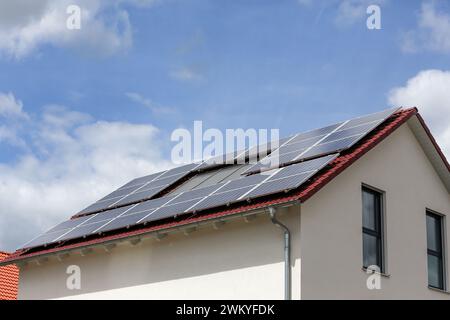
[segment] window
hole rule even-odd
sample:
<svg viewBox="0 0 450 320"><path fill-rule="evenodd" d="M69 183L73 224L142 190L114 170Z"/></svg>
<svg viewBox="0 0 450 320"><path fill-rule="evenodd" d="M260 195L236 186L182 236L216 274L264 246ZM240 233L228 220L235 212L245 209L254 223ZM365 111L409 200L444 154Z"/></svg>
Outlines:
<svg viewBox="0 0 450 320"><path fill-rule="evenodd" d="M439 215L429 212L427 212L426 217L427 239L427 250L428 272L428 286L444 290L444 273L443 250L443 236L442 238L443 230L443 217Z"/></svg>
<svg viewBox="0 0 450 320"><path fill-rule="evenodd" d="M363 216L363 225L362 229L363 233L363 267L367 268L374 265L378 267L380 272L384 272L383 259L383 223L382 200L382 194L366 187L362 187Z"/></svg>

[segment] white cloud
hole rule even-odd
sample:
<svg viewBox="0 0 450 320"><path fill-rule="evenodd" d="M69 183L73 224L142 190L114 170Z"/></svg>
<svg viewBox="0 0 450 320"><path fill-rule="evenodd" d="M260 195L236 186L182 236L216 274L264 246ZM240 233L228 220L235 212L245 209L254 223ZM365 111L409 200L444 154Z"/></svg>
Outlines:
<svg viewBox="0 0 450 320"><path fill-rule="evenodd" d="M27 116L23 111L23 105L21 101L16 99L12 93L4 94L6 93L0 93L0 117L4 117L27 118Z"/></svg>
<svg viewBox="0 0 450 320"><path fill-rule="evenodd" d="M171 77L177 80L189 82L199 81L204 79L204 77L198 68L194 67L182 67L172 71L170 74Z"/></svg>
<svg viewBox="0 0 450 320"><path fill-rule="evenodd" d="M174 113L175 111L173 108L162 106L154 102L150 99L145 97L138 93L134 92L128 92L124 94L130 99L130 100L147 108L151 110L152 112L157 113L167 114L170 113Z"/></svg>
<svg viewBox="0 0 450 320"><path fill-rule="evenodd" d="M128 49L132 43L132 29L127 12L122 5L132 5L142 7L148 7L158 1L153 0L27 0L0 1L0 53L6 56L19 59L29 55L44 45L51 45L57 47L71 48L88 55L108 55ZM67 28L66 21L69 16L66 11L69 5L78 5L81 9L81 30L71 30Z"/></svg>
<svg viewBox="0 0 450 320"><path fill-rule="evenodd" d="M25 128L15 132L15 136L22 137L28 151L24 152L12 163L0 163L0 248L10 250L24 243L43 230L65 219L106 194L133 178L164 169L172 165L162 155L158 129L151 125L122 122L93 121L89 115L73 111L61 106L45 107L41 116L28 115L31 119ZM7 134L0 126L0 137Z"/></svg>
<svg viewBox="0 0 450 320"><path fill-rule="evenodd" d="M402 50L405 52L415 52L425 50L442 53L450 53L450 15L439 11L436 7L434 2L423 2L419 16L417 30L407 32L403 34Z"/></svg>
<svg viewBox="0 0 450 320"><path fill-rule="evenodd" d="M430 128L447 157L450 157L450 71L434 70L426 70L420 72L415 76L407 81L405 86L393 89L389 95L389 104L396 106L417 106L427 122Z"/></svg>

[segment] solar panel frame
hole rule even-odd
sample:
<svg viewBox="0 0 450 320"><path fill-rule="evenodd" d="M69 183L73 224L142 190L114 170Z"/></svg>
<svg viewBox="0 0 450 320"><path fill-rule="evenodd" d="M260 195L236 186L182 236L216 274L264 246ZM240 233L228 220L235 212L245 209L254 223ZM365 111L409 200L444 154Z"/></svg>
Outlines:
<svg viewBox="0 0 450 320"><path fill-rule="evenodd" d="M132 203L149 199L155 196L168 187L198 168L199 164L193 163L168 170L155 174L150 175L132 180L131 182L114 191L100 200L89 206L76 214L75 216L95 213L99 211L107 210L115 207L127 205ZM113 197L110 195L120 193L124 190L129 190L130 192L122 196ZM132 183L137 181L139 182L146 181L145 183Z"/></svg>
<svg viewBox="0 0 450 320"><path fill-rule="evenodd" d="M139 221L150 214L157 209L153 209L149 211L143 211L121 216L114 219L105 224L98 229L93 232L98 234L107 232L132 226L137 225L138 220Z"/></svg>
<svg viewBox="0 0 450 320"><path fill-rule="evenodd" d="M326 142L328 143L320 144L315 146L309 150L307 150L294 159L293 161L303 158L309 158L314 157L319 155L328 154L334 152L339 152L349 148L357 142L362 138L363 134L354 136L334 141Z"/></svg>
<svg viewBox="0 0 450 320"><path fill-rule="evenodd" d="M337 153L332 155L326 156L298 163L288 166L284 167L274 175L266 181L271 181L303 173L317 171L321 169L332 161L337 158Z"/></svg>
<svg viewBox="0 0 450 320"><path fill-rule="evenodd" d="M302 184L305 181L314 173L310 172L308 173L303 173L288 177L269 181L263 183L255 188L245 195L244 199L249 199L259 197L291 190Z"/></svg>
<svg viewBox="0 0 450 320"><path fill-rule="evenodd" d="M185 211L192 207L192 206L198 202L198 199L194 199L185 201L182 202L172 203L159 208L154 211L138 222L141 223L146 223L171 217L175 218L177 216L185 213Z"/></svg>
<svg viewBox="0 0 450 320"><path fill-rule="evenodd" d="M44 234L47 233L51 233L56 231L70 229L75 227L87 220L91 218L92 217L86 216L78 218L67 220L60 223L46 231Z"/></svg>
<svg viewBox="0 0 450 320"><path fill-rule="evenodd" d="M159 176L160 176L169 170L164 170L166 171L159 172L134 179L124 185L117 190L119 190L133 187L137 186L141 186L149 182L150 181L154 180Z"/></svg>
<svg viewBox="0 0 450 320"><path fill-rule="evenodd" d="M141 220L142 220L155 211L167 204L168 204L181 195L177 193L177 195L166 197L159 198L151 201L153 201L153 208L148 209L149 205L147 203L147 210L139 210L138 206L143 204L137 204L125 214L110 221L104 225L94 231L96 233L104 232L107 228L108 225L112 223L117 224L117 222L113 222L116 220L123 217L135 215L140 214L138 215L143 217L140 220L136 222L137 224L141 222ZM159 204L159 206L155 207L156 204ZM141 205L141 209L144 207L142 206Z"/></svg>
<svg viewBox="0 0 450 320"><path fill-rule="evenodd" d="M294 143L290 143L279 148L278 152L280 155L297 151L306 149L307 148L318 141L326 135L322 135L298 141Z"/></svg>
<svg viewBox="0 0 450 320"><path fill-rule="evenodd" d="M173 203L184 202L193 199L199 199L207 196L212 193L213 193L224 185L224 184L219 183L214 185L188 191L185 192L180 194L179 195L173 202Z"/></svg>
<svg viewBox="0 0 450 320"><path fill-rule="evenodd" d="M358 125L371 122L380 121L382 122L399 110L402 108L396 107L384 110L367 115L365 115L358 117L350 119L346 125L341 128L345 129L357 126Z"/></svg>
<svg viewBox="0 0 450 320"><path fill-rule="evenodd" d="M252 186L247 186L249 187L245 187L237 189L233 189L228 191L215 193L205 198L194 206L188 210L194 212L200 210L209 209L218 206L230 204L239 201L238 198L243 194L252 188Z"/></svg>
<svg viewBox="0 0 450 320"><path fill-rule="evenodd" d="M353 146L365 136L384 121L400 108L393 108L373 114L352 119L326 127L310 131L310 132L299 134L278 149L278 154L279 159L278 164L281 166L303 159L318 157L328 153L340 152ZM273 163L278 163L274 159L277 155L270 155L263 159L249 169L243 174L250 174L258 172L267 168L262 163L269 160ZM316 142L304 149L299 149L297 156L291 158L291 153L297 151L286 152L296 147L289 147L289 146L310 139ZM318 140L314 139L316 137L322 137ZM301 145L307 145L307 143ZM332 146L335 146L333 150Z"/></svg>
<svg viewBox="0 0 450 320"><path fill-rule="evenodd" d="M40 246L45 245L51 244L56 241L54 240L56 239L71 230L72 229L64 229L53 232L41 234L41 235L33 239L21 247L24 248L31 248Z"/></svg>
<svg viewBox="0 0 450 320"><path fill-rule="evenodd" d="M91 235L99 228L107 223L108 222L113 220L111 219L106 219L108 220L98 221L93 223L89 223L83 224L73 229L54 240L54 242L58 242L72 240L77 238L86 237Z"/></svg>
<svg viewBox="0 0 450 320"><path fill-rule="evenodd" d="M179 196L178 194L176 195L167 195L163 197L154 199L139 203L131 208L128 212L124 213L124 216L133 214L141 212L148 212L158 208L162 206L169 201L173 200L175 197Z"/></svg>
<svg viewBox="0 0 450 320"><path fill-rule="evenodd" d="M333 131L344 123L345 122L339 122L328 126L316 129L311 130L306 132L296 134L293 139L292 139L285 145L291 144L308 139L311 139L320 136L324 136L328 134Z"/></svg>
<svg viewBox="0 0 450 320"><path fill-rule="evenodd" d="M86 223L93 223L99 221L103 221L115 218L123 214L129 210L134 206L132 205L128 206L127 206L109 210L100 212L86 217L90 217L89 221L84 222Z"/></svg>
<svg viewBox="0 0 450 320"><path fill-rule="evenodd" d="M279 169L267 179L265 181L254 187L246 194L241 197L241 199L250 199L267 195L297 188L303 183L314 175L332 161L337 158L338 154L335 154L295 164Z"/></svg>
<svg viewBox="0 0 450 320"><path fill-rule="evenodd" d="M357 126L339 130L333 133L320 142L320 144L324 144L325 143L342 139L354 136L368 133L370 131L380 123L378 122L374 122L376 123L371 122L373 123L364 124Z"/></svg>

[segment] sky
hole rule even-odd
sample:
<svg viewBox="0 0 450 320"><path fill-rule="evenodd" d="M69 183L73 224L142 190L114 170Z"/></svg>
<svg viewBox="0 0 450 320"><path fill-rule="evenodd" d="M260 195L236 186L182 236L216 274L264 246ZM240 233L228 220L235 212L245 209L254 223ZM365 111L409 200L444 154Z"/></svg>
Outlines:
<svg viewBox="0 0 450 320"><path fill-rule="evenodd" d="M418 0L399 1L385 0L65 0L5 0L0 2L0 250L14 250L41 232L61 221L133 178L171 167L170 152L174 144L169 138L176 128L192 129L195 120L202 120L204 128L231 129L279 129L281 137L394 106L417 106L446 154L450 156L450 2ZM367 29L367 9L371 4L380 6L381 29ZM74 4L81 9L80 29L67 29L67 7Z"/></svg>

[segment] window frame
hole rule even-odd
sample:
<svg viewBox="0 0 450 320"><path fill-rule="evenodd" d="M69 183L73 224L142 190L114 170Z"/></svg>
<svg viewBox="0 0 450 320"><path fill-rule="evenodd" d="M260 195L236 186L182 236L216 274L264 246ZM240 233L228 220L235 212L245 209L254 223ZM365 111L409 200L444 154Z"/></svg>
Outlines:
<svg viewBox="0 0 450 320"><path fill-rule="evenodd" d="M362 237L363 243L362 254L363 262L362 260L363 269L367 269L369 266L364 266L364 234L377 238L377 262L379 265L380 270L378 271L382 274L386 274L385 236L385 211L385 192L377 188L368 185L363 183L361 187L361 200L362 208L361 212L362 216ZM364 226L364 192L375 195L378 200L378 204L376 208L376 215L375 220L376 225L375 227L378 231L370 229Z"/></svg>
<svg viewBox="0 0 450 320"><path fill-rule="evenodd" d="M440 275L442 286L438 287L430 284L427 279L428 287L439 290L446 291L447 287L446 256L445 251L446 253L445 219L445 215L436 212L432 210L427 208L425 218L426 228L426 232L427 264L427 278L429 274L428 264L428 260L429 254L440 259ZM439 222L440 240L440 246L439 251L434 250L429 248L428 239L428 231L427 220L428 216L432 217L436 219L437 218Z"/></svg>

